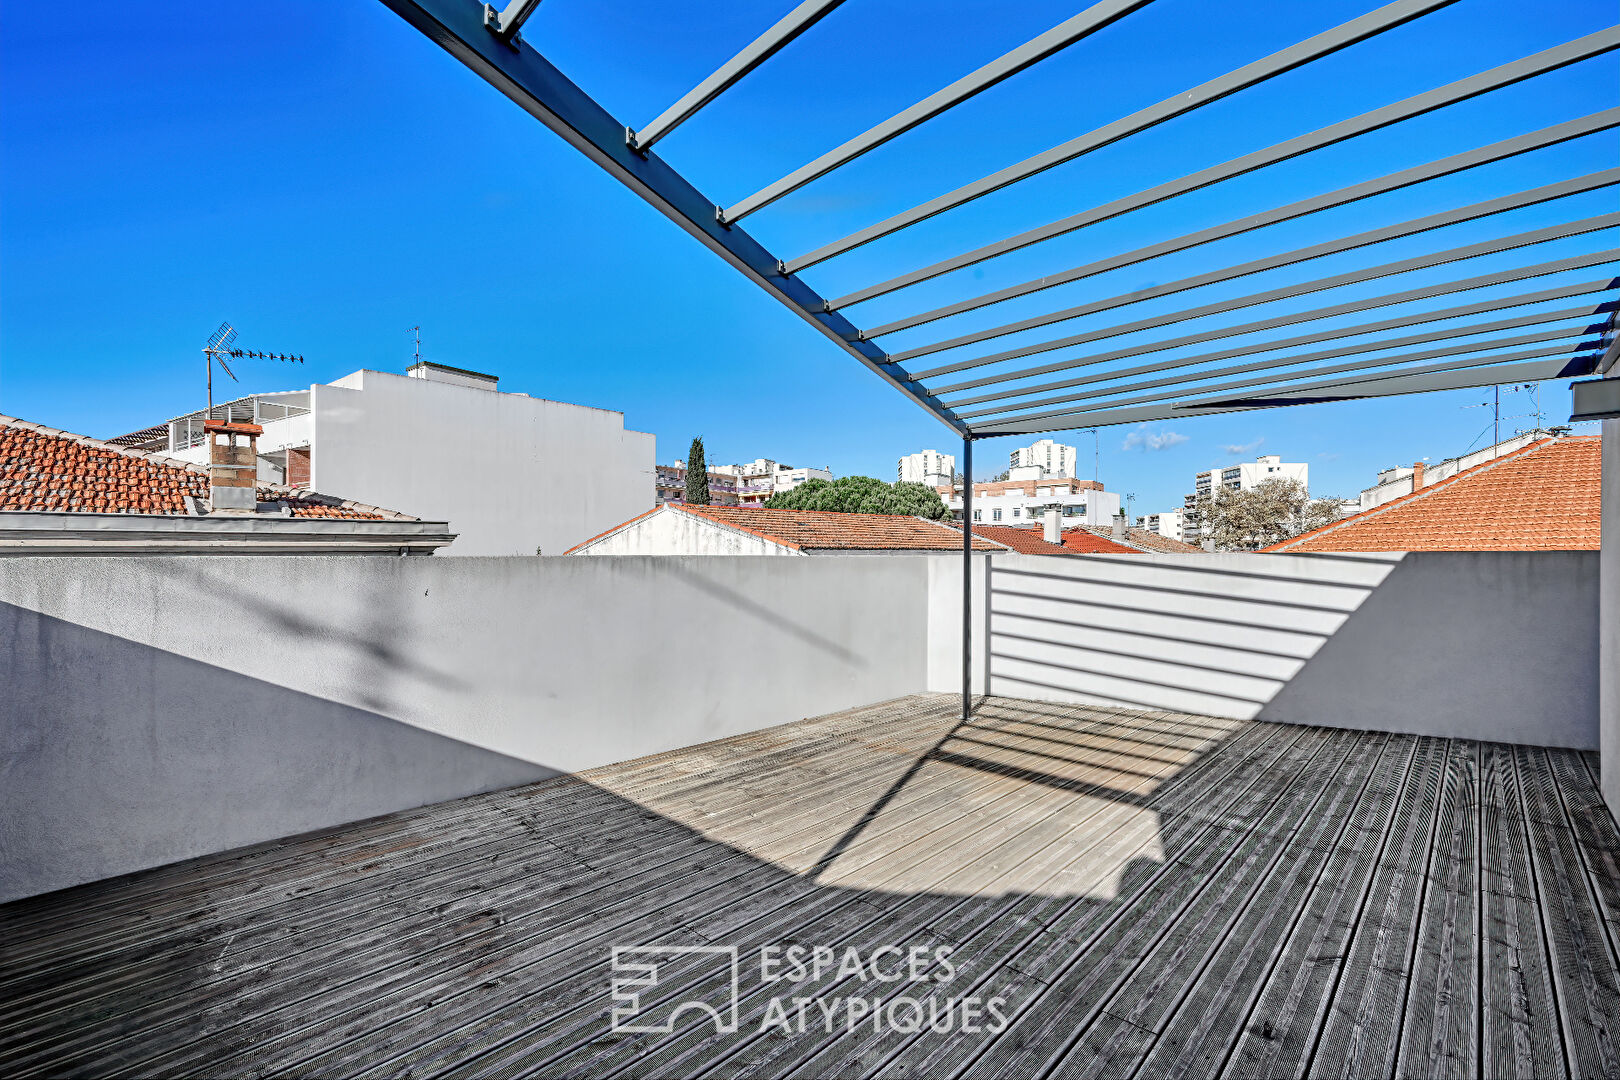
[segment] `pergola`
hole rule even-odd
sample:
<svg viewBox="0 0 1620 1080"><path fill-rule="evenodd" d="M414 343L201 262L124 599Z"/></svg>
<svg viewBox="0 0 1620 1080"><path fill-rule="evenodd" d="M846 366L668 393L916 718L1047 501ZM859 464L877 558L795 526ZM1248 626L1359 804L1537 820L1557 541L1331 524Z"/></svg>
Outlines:
<svg viewBox="0 0 1620 1080"><path fill-rule="evenodd" d="M1457 0L1398 0L802 254L784 258L756 241L741 225L746 218L906 132L1147 6L1152 0L1103 0L760 189L724 206L700 191L653 150L657 143L838 6L842 0L805 0L639 130L623 124L546 60L519 32L540 0L512 0L502 9L468 0L384 0L407 21L962 438L964 463L963 713L969 713L972 449L976 439L1608 373L1618 358L1616 285L1600 268L1620 260L1620 248L1540 261L1528 250L1521 266L1255 319L1247 309L1615 228L1620 212L1601 213L1327 276L1312 276L1311 261L1620 185L1620 168L1606 169L1460 206L1443 206L1421 217L892 352L879 343L887 336L1132 265L1444 178L1620 126L1620 106L1610 108L874 326L860 328L844 312L857 304L1506 88L1620 48L1620 26L1613 26L995 241L837 297L824 297L801 276L817 265L1445 8ZM1111 315L1039 340L998 347L999 340L1274 270L1289 270L1292 280L1269 290L1133 319ZM1240 322L1178 334L1180 324L1231 312ZM1620 413L1614 405L1581 405L1583 418ZM1589 268L1593 278L1568 284L1568 272ZM1594 400L1614 385L1589 384Z"/></svg>

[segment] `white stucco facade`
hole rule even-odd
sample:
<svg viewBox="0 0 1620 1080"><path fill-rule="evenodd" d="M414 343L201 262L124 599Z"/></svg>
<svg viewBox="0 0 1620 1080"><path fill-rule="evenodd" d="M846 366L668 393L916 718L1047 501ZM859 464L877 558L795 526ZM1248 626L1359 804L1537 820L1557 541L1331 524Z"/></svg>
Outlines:
<svg viewBox="0 0 1620 1080"><path fill-rule="evenodd" d="M665 505L569 553L575 555L757 555L802 556L804 552L746 532L684 512Z"/></svg>
<svg viewBox="0 0 1620 1080"><path fill-rule="evenodd" d="M449 383L364 370L311 390L311 487L323 493L389 507L426 519L450 521L459 538L443 552L450 555L560 554L573 545L651 508L655 501L655 437L625 429L621 413Z"/></svg>

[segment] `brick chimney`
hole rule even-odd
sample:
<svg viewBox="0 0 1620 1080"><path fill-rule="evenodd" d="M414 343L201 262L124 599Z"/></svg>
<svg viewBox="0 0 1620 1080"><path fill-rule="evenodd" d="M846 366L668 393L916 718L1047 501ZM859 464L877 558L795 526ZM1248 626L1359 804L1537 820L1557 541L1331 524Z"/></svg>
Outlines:
<svg viewBox="0 0 1620 1080"><path fill-rule="evenodd" d="M1412 489L1414 493L1420 489L1423 485L1425 473L1425 465L1423 461L1414 462L1412 478Z"/></svg>
<svg viewBox="0 0 1620 1080"><path fill-rule="evenodd" d="M204 427L210 446L210 502L213 512L255 512L257 505L256 489L257 471L256 439L264 429L259 425L242 422L207 422Z"/></svg>

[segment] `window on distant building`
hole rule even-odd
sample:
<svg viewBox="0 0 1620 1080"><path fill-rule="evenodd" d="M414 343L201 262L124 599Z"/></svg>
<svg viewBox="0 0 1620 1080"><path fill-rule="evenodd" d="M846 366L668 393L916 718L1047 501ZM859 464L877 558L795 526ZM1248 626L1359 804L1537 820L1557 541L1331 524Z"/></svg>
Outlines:
<svg viewBox="0 0 1620 1080"><path fill-rule="evenodd" d="M982 520L982 510L974 510L973 513L973 521L978 522Z"/></svg>
<svg viewBox="0 0 1620 1080"><path fill-rule="evenodd" d="M1001 510L999 508L992 510L992 520L999 522L1001 519L1002 514Z"/></svg>
<svg viewBox="0 0 1620 1080"><path fill-rule="evenodd" d="M1012 510L1012 517L1017 518L1021 516L1021 508L1015 507Z"/></svg>

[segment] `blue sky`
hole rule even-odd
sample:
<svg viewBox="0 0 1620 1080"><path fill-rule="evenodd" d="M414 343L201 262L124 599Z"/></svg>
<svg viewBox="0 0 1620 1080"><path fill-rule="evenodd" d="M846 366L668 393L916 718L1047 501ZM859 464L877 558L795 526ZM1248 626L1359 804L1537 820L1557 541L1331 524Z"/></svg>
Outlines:
<svg viewBox="0 0 1620 1080"><path fill-rule="evenodd" d="M949 431L876 379L375 2L230 5L203 14L179 5L91 4L63 12L10 0L0 17L0 412L103 437L201 406L203 339L223 319L235 323L245 347L304 353L305 368L243 361L243 389L285 389L367 368L403 370L419 323L428 359L500 374L503 388L624 411L629 426L657 434L660 461L683 456L691 435L704 435L712 462L763 457L889 478L897 455L926 447L958 452ZM1369 10L1372 0L1252 0L1238 4L1159 0L1141 12L748 219L747 229L789 257ZM1594 31L1614 19L1608 0L1469 0L808 272L805 279L829 296ZM658 147L715 201L728 204L1075 12L1078 3L852 0ZM1614 105L1620 67L1611 55L859 307L848 314L866 326ZM1196 470L1267 452L1310 463L1316 493L1355 494L1380 467L1461 453L1490 425L1489 390L1216 417L1101 432L1101 474L1109 488L1136 493L1137 513L1177 506ZM545 0L525 35L626 124L645 124L790 4ZM1618 140L1611 132L891 337L893 350L1615 165ZM1112 322L1615 209L1609 189L1129 309ZM1613 230L1333 293L1334 301L1597 249L1614 243ZM1000 469L1017 439L978 444L981 475ZM1568 391L1549 384L1541 405L1552 422L1568 418ZM1527 425L1528 395L1504 396L1504 429ZM1091 457L1091 435L1063 437Z"/></svg>

